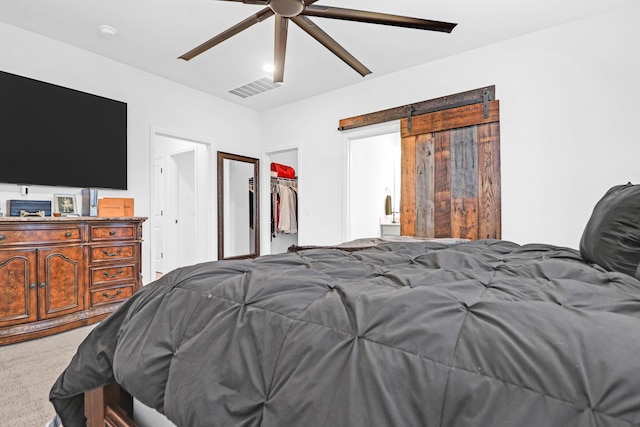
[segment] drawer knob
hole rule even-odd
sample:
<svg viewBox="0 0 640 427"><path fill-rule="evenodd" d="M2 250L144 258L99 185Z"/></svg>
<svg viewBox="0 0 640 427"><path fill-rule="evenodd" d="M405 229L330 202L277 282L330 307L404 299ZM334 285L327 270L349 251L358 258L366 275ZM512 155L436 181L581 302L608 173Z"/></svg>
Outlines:
<svg viewBox="0 0 640 427"><path fill-rule="evenodd" d="M112 230L109 232L110 237L111 236L112 236L116 234L116 231Z"/></svg>
<svg viewBox="0 0 640 427"><path fill-rule="evenodd" d="M122 253L122 249L120 247L115 253L111 253L106 250L103 250L103 254L106 256L113 257L118 256Z"/></svg>
<svg viewBox="0 0 640 427"><path fill-rule="evenodd" d="M123 270L119 268L115 274L111 274L107 271L104 272L104 275L108 278L114 278L122 274L123 272Z"/></svg>
<svg viewBox="0 0 640 427"><path fill-rule="evenodd" d="M113 299L120 295L122 291L119 288L113 295L109 295L106 291L102 294L104 297L109 299Z"/></svg>
<svg viewBox="0 0 640 427"><path fill-rule="evenodd" d="M43 281L40 285L40 288L44 288L46 287L46 283L44 282Z"/></svg>
<svg viewBox="0 0 640 427"><path fill-rule="evenodd" d="M0 235L0 241L5 239L5 236L1 234Z"/></svg>
<svg viewBox="0 0 640 427"><path fill-rule="evenodd" d="M35 289L37 287L36 283L31 283L29 286L30 289Z"/></svg>
<svg viewBox="0 0 640 427"><path fill-rule="evenodd" d="M65 233L66 238L67 237L71 237L72 236L72 232L69 231Z"/></svg>

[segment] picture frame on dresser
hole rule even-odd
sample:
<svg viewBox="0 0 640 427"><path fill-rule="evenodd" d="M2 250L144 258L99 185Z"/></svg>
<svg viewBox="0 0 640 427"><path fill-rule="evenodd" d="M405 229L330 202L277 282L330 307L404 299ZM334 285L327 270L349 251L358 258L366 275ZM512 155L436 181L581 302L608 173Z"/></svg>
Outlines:
<svg viewBox="0 0 640 427"><path fill-rule="evenodd" d="M76 199L74 195L61 194L54 194L54 213L59 213L63 216L73 216L77 215L77 208Z"/></svg>

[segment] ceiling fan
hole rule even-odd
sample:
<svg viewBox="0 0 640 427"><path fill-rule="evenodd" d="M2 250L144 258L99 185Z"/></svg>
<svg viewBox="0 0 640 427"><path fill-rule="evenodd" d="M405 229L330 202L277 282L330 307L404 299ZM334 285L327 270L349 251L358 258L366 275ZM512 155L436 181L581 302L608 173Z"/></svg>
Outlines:
<svg viewBox="0 0 640 427"><path fill-rule="evenodd" d="M309 19L309 16L362 22L450 33L457 24L374 12L326 6L313 5L317 0L221 0L240 2L246 4L267 6L262 10L219 34L179 57L187 61L224 41L255 24L275 15L275 36L274 69L273 81L277 83L283 82L288 25L289 19L332 52L357 72L363 76L372 72L332 38Z"/></svg>

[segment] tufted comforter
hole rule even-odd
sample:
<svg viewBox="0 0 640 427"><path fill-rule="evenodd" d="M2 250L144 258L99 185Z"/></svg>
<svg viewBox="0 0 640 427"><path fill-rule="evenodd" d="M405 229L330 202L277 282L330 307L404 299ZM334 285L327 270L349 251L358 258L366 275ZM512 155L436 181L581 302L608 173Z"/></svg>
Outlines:
<svg viewBox="0 0 640 427"><path fill-rule="evenodd" d="M115 380L140 401L164 413L178 426L429 426L468 427L531 426L539 427L640 426L640 280L584 262L576 250L545 245L519 245L504 241L488 240L450 245L437 242L393 242L359 250L316 248L244 261L211 262L173 271L140 291L107 320L94 329L52 389L50 397L66 427L84 426L81 392Z"/></svg>

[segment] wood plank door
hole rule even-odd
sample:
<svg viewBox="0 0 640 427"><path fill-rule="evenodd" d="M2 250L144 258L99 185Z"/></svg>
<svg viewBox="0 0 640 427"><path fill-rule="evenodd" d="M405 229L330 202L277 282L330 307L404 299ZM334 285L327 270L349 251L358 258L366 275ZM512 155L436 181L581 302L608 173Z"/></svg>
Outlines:
<svg viewBox="0 0 640 427"><path fill-rule="evenodd" d="M401 234L420 237L452 237L472 239L501 239L500 129L499 122L499 100L484 102L415 116L401 120L402 156L401 196L400 205Z"/></svg>

